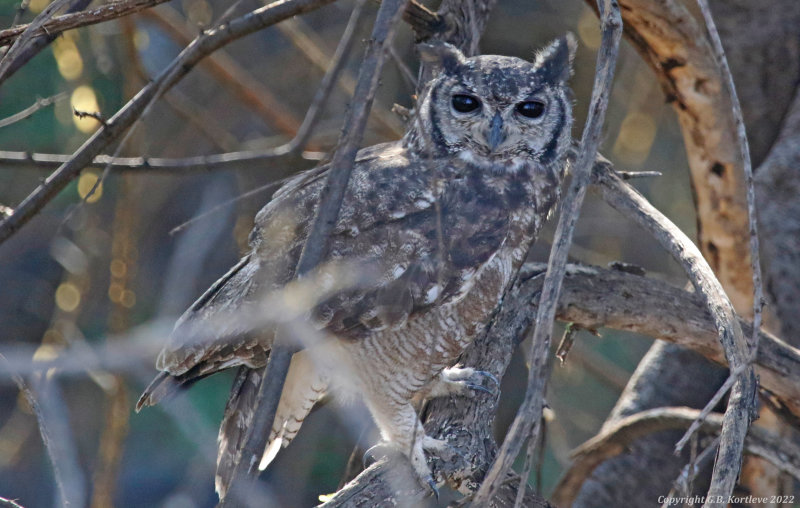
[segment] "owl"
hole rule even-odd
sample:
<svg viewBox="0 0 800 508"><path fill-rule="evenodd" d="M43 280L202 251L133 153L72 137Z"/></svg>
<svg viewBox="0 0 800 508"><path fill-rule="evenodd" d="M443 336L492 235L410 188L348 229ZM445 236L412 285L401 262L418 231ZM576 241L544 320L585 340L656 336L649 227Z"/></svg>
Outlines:
<svg viewBox="0 0 800 508"><path fill-rule="evenodd" d="M232 476L234 456L253 417L253 406L275 333L268 318L253 321L244 317L280 315L288 307L273 296L287 293L313 295L302 313L306 327L319 335L310 346L294 354L261 464L262 469L294 438L308 413L327 393L355 395L365 403L381 433L383 445L394 448L409 460L420 482L436 489L425 453L443 454L447 443L426 436L414 404L421 399L447 395L469 396L491 384L491 375L456 365L460 354L487 325L558 197L572 135L571 93L567 85L575 44L569 35L554 41L529 61L513 57L485 55L467 58L453 46L441 42L419 46L421 58L434 69L433 77L420 93L403 139L363 149L358 154L336 224L328 240L324 262L315 274L295 283L295 269L321 197L329 167L324 165L289 180L256 216L248 253L185 312L155 363L160 372L138 401L137 410L222 369L239 367L220 428L216 488L223 498ZM357 266L357 284L337 284L335 274L344 272ZM310 291L298 291L297 284L319 284Z"/></svg>

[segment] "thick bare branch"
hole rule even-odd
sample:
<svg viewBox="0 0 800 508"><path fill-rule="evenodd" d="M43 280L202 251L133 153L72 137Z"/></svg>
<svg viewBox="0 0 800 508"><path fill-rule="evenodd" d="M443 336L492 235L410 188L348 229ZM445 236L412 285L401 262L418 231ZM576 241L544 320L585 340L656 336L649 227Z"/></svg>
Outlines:
<svg viewBox="0 0 800 508"><path fill-rule="evenodd" d="M658 408L641 412L622 419L576 449L572 454L574 462L561 479L552 496L553 502L561 506L570 506L583 483L597 466L606 460L625 452L631 443L644 436L661 431L687 428L698 418L700 411L687 408ZM745 450L749 453L765 458L782 470L800 479L800 448L779 436L758 427L753 427L745 442ZM708 434L719 434L723 424L723 415L713 414L703 420L702 431Z"/></svg>
<svg viewBox="0 0 800 508"><path fill-rule="evenodd" d="M721 365L727 365L714 322L698 294L673 287L661 281L620 271L580 265L568 265L557 311L558 319L592 329L604 327L634 332L681 345ZM762 387L775 395L782 405L800 419L800 351L768 333L761 330L755 364ZM546 264L538 263L525 264L520 290L522 298L535 299L541 291ZM739 318L742 330L750 334L753 325ZM566 361L572 361L572 355Z"/></svg>

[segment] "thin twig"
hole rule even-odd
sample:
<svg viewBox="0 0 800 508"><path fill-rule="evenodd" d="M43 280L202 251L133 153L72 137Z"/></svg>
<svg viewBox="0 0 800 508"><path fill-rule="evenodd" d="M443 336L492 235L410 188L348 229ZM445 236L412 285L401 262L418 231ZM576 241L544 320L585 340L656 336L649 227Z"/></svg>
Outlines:
<svg viewBox="0 0 800 508"><path fill-rule="evenodd" d="M581 142L581 149L568 192L563 202L537 316L529 362L529 375L525 398L494 462L487 474L473 501L472 506L485 506L505 477L526 438L537 439L535 432L543 407L549 349L556 307L566 265L567 255L578 216L599 144L617 57L622 26L618 5L615 0L599 0L598 5L601 12L603 38L597 61L597 68L589 113Z"/></svg>
<svg viewBox="0 0 800 508"><path fill-rule="evenodd" d="M673 483L673 487L670 490L661 508L668 508L675 503L671 501L679 488L682 492L681 495L686 496L690 495L692 489L692 485L697 474L701 469L706 467L708 462L713 459L713 456L719 443L719 437L716 437L705 447L701 453L692 459L689 463L684 466L678 476Z"/></svg>
<svg viewBox="0 0 800 508"><path fill-rule="evenodd" d="M749 365L749 363L741 365L736 369L731 371L727 379L710 400L706 404L699 415L699 419L692 424L678 442L675 444L674 453L678 455L689 441L699 429L702 421L706 416L710 414L732 387L734 383Z"/></svg>
<svg viewBox="0 0 800 508"><path fill-rule="evenodd" d="M731 100L732 111L737 133L739 150L745 177L750 246L750 263L752 272L754 297L753 302L753 323L754 329L750 344L751 352L757 349L758 331L761 326L764 301L759 249L759 242L753 172L749 146L742 112L732 74L719 35L709 8L707 0L697 0L705 22L711 40L715 58L722 72Z"/></svg>
<svg viewBox="0 0 800 508"><path fill-rule="evenodd" d="M66 162L20 204L12 215L0 223L0 244L22 227L89 164L104 149L132 125L156 99L182 79L201 60L218 49L237 39L288 18L320 7L334 0L287 0L272 3L233 20L224 26L211 29L198 36L156 79L148 84L101 128Z"/></svg>
<svg viewBox="0 0 800 508"><path fill-rule="evenodd" d="M346 115L339 144L330 164L331 169L310 231L295 272L297 277L304 277L321 262L327 249L327 239L335 224L366 124L380 77L380 72L387 57L387 47L392 41L396 27L407 0L385 0L381 4L360 70L353 101ZM249 486L254 482L244 477L258 475L257 465L265 447L275 415L292 354L297 350L298 345L293 342L293 331L288 327L283 326L278 328L255 405L255 416L246 434L244 445L234 461L235 469L226 499L232 498L234 503L242 501L241 497L250 493Z"/></svg>
<svg viewBox="0 0 800 508"><path fill-rule="evenodd" d="M102 5L94 9L57 16L34 28L31 36L40 36L44 35L55 36L65 31L111 20L133 14L168 1L169 0L119 0ZM0 46L6 46L13 43L31 24L19 25L0 31Z"/></svg>
<svg viewBox="0 0 800 508"><path fill-rule="evenodd" d="M51 463L61 501L66 506L84 506L86 498L83 475L78 459L66 409L59 395L55 391L55 381L43 372L34 375L30 385L19 375L12 376L14 381L32 409L37 419L40 433ZM6 358L0 354L0 363L8 365Z"/></svg>
<svg viewBox="0 0 800 508"><path fill-rule="evenodd" d="M13 500L5 499L7 498L0 497L0 507L7 508L24 508L24 507Z"/></svg>
<svg viewBox="0 0 800 508"><path fill-rule="evenodd" d="M259 163L264 161L296 157L285 149L285 144L278 147L259 150L240 151L210 155L193 156L177 158L147 157L121 157L115 158L108 155L97 155L87 166L110 166L114 171L155 172L179 175L189 173L219 171L237 169L264 169ZM64 154L33 153L18 151L0 151L0 165L24 168L51 169L56 168L70 161L73 156ZM306 151L301 154L305 160L320 160L325 156L325 152L314 152Z"/></svg>
<svg viewBox="0 0 800 508"><path fill-rule="evenodd" d="M73 113L76 117L80 119L91 118L95 120L103 126L107 126L107 123L100 112L91 112L78 110L73 107Z"/></svg>
<svg viewBox="0 0 800 508"><path fill-rule="evenodd" d="M50 97L37 99L35 103L19 112L10 116L0 120L0 128L2 128L16 123L29 117L38 111L52 104L54 104L69 97L68 92L63 92Z"/></svg>

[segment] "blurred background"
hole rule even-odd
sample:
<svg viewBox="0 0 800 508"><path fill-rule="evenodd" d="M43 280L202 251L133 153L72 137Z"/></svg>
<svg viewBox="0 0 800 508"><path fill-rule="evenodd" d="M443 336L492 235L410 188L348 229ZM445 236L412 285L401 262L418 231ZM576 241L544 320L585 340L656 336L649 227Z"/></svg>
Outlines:
<svg viewBox="0 0 800 508"><path fill-rule="evenodd" d="M188 394L168 404L133 413L134 402L155 373L154 358L178 315L239 258L256 212L275 189L269 183L315 164L296 156L218 172L113 171L98 184L103 168L87 169L21 232L0 246L0 352L8 358L53 358L68 345L111 360L120 369L90 370L83 366L50 378L61 403L55 406L73 463L68 474L84 485L92 506L213 507L213 480L216 434L233 375L219 374L197 384ZM274 147L292 138L330 61L354 4L340 1L237 41L208 59L156 104L117 151L122 156L178 157ZM73 109L111 116L153 76L163 69L199 31L221 16L230 3L217 0L175 0L131 17L66 32L0 88L0 120L44 98L56 96L56 103L0 131L0 151L70 154L97 129L98 120L73 116ZM661 170L664 176L637 180L633 183L692 238L695 234L694 209L683 147L676 119L649 69L624 41L604 136L603 151L622 171ZM547 400L554 416L547 429L547 446L541 474L532 477L546 497L568 460L569 451L596 433L651 339L602 329L600 339L582 331L565 365L555 367ZM572 81L577 115L574 136L579 137L590 94L599 35L596 16L582 1L501 0L495 8L481 45L483 52L530 58L536 49L569 29L580 42ZM296 440L263 475L281 506L311 506L319 496L336 490L357 437L369 443L369 429L353 429L337 416L339 405L334 401L309 416ZM0 497L15 499L28 508L59 505L53 474L32 410L10 378L0 377ZM590 194L584 209L571 253L574 261L603 265L618 260L640 265L651 275L681 287L685 282L681 269L653 241ZM412 33L403 25L394 45L396 57L387 63L363 146L401 137L404 121L390 110L395 103L411 108L414 89L401 67L416 68ZM377 4L369 1L345 69L307 148L325 153L335 145ZM15 207L51 169L10 164L0 152L0 205ZM527 375L522 353L517 355L504 380L496 434L501 439L523 396ZM17 0L0 0L0 27L10 27L17 12ZM47 0L32 0L21 20L28 22L47 5ZM553 224L535 250L534 257L546 261ZM244 1L238 13L258 7L254 2Z"/></svg>

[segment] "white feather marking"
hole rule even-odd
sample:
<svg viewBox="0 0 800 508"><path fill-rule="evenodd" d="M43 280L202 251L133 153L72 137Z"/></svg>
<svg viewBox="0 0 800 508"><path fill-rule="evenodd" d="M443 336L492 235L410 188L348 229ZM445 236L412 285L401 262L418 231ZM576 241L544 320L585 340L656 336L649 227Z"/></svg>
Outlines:
<svg viewBox="0 0 800 508"><path fill-rule="evenodd" d="M438 296L440 292L440 289L438 285L433 285L426 293L424 303L429 304L435 301Z"/></svg>
<svg viewBox="0 0 800 508"><path fill-rule="evenodd" d="M274 459L276 457L282 446L283 440L283 435L285 427L285 423L279 435L272 441L268 445L265 449L264 453L261 460L259 464L259 470L261 471L265 470L268 466Z"/></svg>

